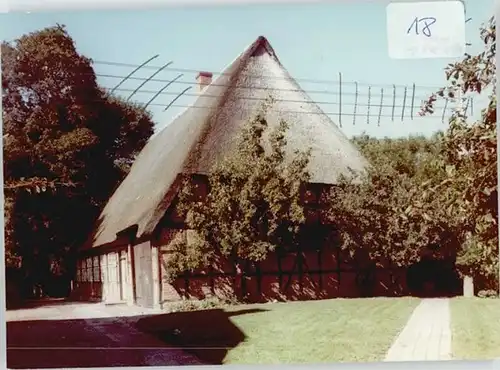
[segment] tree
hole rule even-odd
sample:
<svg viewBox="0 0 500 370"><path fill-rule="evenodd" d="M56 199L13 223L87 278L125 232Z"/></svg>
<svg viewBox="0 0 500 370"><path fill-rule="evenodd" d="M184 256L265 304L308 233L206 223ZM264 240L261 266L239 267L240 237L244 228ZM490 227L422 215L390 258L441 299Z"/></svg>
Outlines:
<svg viewBox="0 0 500 370"><path fill-rule="evenodd" d="M342 246L353 254L363 250L375 261L381 262L389 260L395 265L408 266L418 261L428 246L435 245L442 246L436 252L436 258L445 257L457 242L455 237L458 220L448 215L448 205L453 197L446 191L442 191L437 194L422 191L422 186L431 182L435 184L445 179L445 168L439 155L441 134L437 134L430 138L416 137L393 139L378 139L365 136L354 138L354 142L371 164L366 177L361 184L353 184L346 178L332 193L330 211L332 220L340 230Z"/></svg>
<svg viewBox="0 0 500 370"><path fill-rule="evenodd" d="M456 257L456 266L462 274L471 275L480 280L484 288L498 288L498 231L496 131L495 23L493 18L480 30L485 50L477 56L466 55L464 59L447 67L445 73L451 84L432 95L423 107L422 114L433 114L436 100L440 98L455 100L460 90L462 94L489 91L490 101L478 122L468 122L463 110L457 109L451 117L448 129L429 139L419 138L378 140L364 136L354 140L370 162L371 166L362 184L355 186L346 181L332 193L331 216L338 226L342 235L343 247L354 253L363 249L374 259L389 259L399 266L408 266L420 260L424 253L429 253L433 258Z"/></svg>
<svg viewBox="0 0 500 370"><path fill-rule="evenodd" d="M309 175L306 169L309 161L309 151L297 152L291 161L286 159L285 153L287 122L281 121L277 129L270 134L268 143L264 139L264 133L269 126L262 114L258 116L250 122L243 134L236 153L218 163L208 177L209 191L205 197L197 197L196 186L188 178L179 197L179 208L185 216L189 228L196 231L196 237L176 245L176 257L170 260L169 269L172 278L182 271L208 266L219 256L230 257L240 261L259 261L265 259L268 253L280 247L296 245L301 225L305 222L301 198L302 186L309 181Z"/></svg>
<svg viewBox="0 0 500 370"><path fill-rule="evenodd" d="M458 265L463 273L469 275L485 279L490 288L498 289L498 205L497 176L497 135L496 112L496 29L495 18L493 17L481 28L480 35L485 49L477 55L466 54L462 61L448 65L445 72L450 85L441 89L431 96L424 106L422 114L433 114L436 100L445 98L455 100L464 94L488 94L490 101L478 121L470 122L463 109L457 109L450 119L449 128L443 139L443 149L442 154L449 168L447 182L458 195L454 211L462 216L464 235L465 239L458 252Z"/></svg>
<svg viewBox="0 0 500 370"><path fill-rule="evenodd" d="M86 239L101 209L117 185L125 176L128 164L142 148L152 134L154 125L148 112L139 106L109 95L98 85L91 60L78 53L74 42L63 26L58 25L25 35L11 43L2 43L2 100L4 115L4 190L6 201L6 250L11 264L15 256L22 257L23 270L32 274L37 281L46 279L49 270L71 270L71 263L68 259Z"/></svg>

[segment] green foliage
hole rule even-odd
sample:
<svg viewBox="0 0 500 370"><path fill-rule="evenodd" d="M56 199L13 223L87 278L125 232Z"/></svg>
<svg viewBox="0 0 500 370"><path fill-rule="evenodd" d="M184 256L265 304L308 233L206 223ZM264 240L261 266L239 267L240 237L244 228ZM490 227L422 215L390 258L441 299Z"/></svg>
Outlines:
<svg viewBox="0 0 500 370"><path fill-rule="evenodd" d="M330 213L342 236L342 247L354 252L365 249L374 261L384 261L388 259L396 265L407 266L419 260L425 248L433 244L441 247L433 252L437 258L446 256L456 242L456 233L459 223L451 217L453 198L445 185L445 168L442 160L439 156L441 134L436 134L433 138L413 137L402 139L378 139L365 136L354 138L354 142L371 164L366 177L361 185L353 185L345 180L342 184L333 190ZM422 192L422 186L431 181L439 186L426 192Z"/></svg>
<svg viewBox="0 0 500 370"><path fill-rule="evenodd" d="M23 267L29 275L38 275L32 279L40 280L55 263L61 265L58 271L71 270L72 264L70 257L88 236L103 205L119 182L123 179L131 162L153 133L153 123L149 114L140 107L107 94L97 83L91 60L79 54L72 39L63 26L54 26L25 35L11 43L2 42L2 85L4 165L4 191L6 199L6 242L7 264L14 264L15 256L22 257Z"/></svg>
<svg viewBox="0 0 500 370"><path fill-rule="evenodd" d="M260 115L249 123L241 138L236 153L218 163L208 177L209 191L206 196L199 196L195 184L188 179L180 194L180 209L185 216L188 227L196 231L187 242L181 241L174 243L177 253L171 264L171 271L177 272L206 266L220 256L230 257L240 260L260 261L264 259L269 252L276 250L279 246L291 246L296 244L300 225L306 221L301 203L301 192L304 184L308 182L309 175L306 169L309 161L309 152L296 152L292 160L287 160L285 153L287 123L281 120L279 127L270 134L267 141L265 133L269 131L267 121Z"/></svg>
<svg viewBox="0 0 500 370"><path fill-rule="evenodd" d="M446 135L443 139L443 156L450 169L448 173L448 183L458 195L456 211L460 213L466 238L458 251L458 263L463 273L489 279L494 289L498 289L498 216L497 161L496 86L496 30L495 19L493 16L481 30L481 38L484 44L484 51L475 56L466 54L464 60L447 66L446 74L450 84L431 97L424 108L424 113L432 112L434 102L441 97L447 96L453 98L457 97L458 93L465 94L479 93L488 94L490 102L482 112L481 118L477 121L471 122L462 110L456 110L450 120L450 125Z"/></svg>
<svg viewBox="0 0 500 370"><path fill-rule="evenodd" d="M498 289L498 236L496 98L495 56L496 48L494 18L480 31L486 49L477 56L466 55L462 61L449 65L445 70L450 85L438 91L424 105L422 114L433 114L435 101L440 98L456 99L458 93L461 89L462 94L482 92L489 95L490 102L477 122L469 122L462 109L457 109L452 116L446 132L437 134L430 138L412 137L405 139L376 139L365 136L355 138L355 142L372 165L365 180L360 186L353 186L346 181L332 193L331 216L342 234L343 246L353 252L362 249L367 251L375 260L388 258L398 265L407 266L420 259L423 254L431 254L435 257L456 256L457 266L461 273L473 276L484 282L486 287Z"/></svg>
<svg viewBox="0 0 500 370"><path fill-rule="evenodd" d="M198 300L191 300L185 299L175 302L168 304L166 308L169 313L180 312L186 312L208 310L219 309L223 309L229 306L233 306L240 303L234 296L230 299L221 299L214 297Z"/></svg>
<svg viewBox="0 0 500 370"><path fill-rule="evenodd" d="M466 55L463 61L449 65L445 71L450 84L430 97L424 105L422 114L433 114L435 101L440 98L455 99L459 89L464 93L490 91L490 102L479 121L470 123L462 110L458 110L452 115L447 129L430 137L413 137L397 139L376 139L364 135L354 138L354 142L371 164L363 181L358 185L345 178L332 190L328 210L330 220L339 230L342 248L349 250L353 256L362 251L369 255L373 261L383 263L389 260L395 265L408 266L424 257L454 258L461 273L473 276L483 283L485 289L497 288L498 265L496 120L495 27L493 18L480 32L486 49L477 56ZM282 134L278 133L272 139L273 154L267 157L260 141L266 122L259 118L251 124L238 156L220 165L210 177L210 192L206 200L192 202L194 192L188 187L183 196L189 227L200 231L189 248L184 241L177 244L179 253L178 265L187 269L207 265L217 252L227 256L236 256L251 260L260 260L279 246L297 242L297 225L303 222L304 215L299 202L300 184L307 182L305 167L307 155L300 155L292 168L283 168Z"/></svg>

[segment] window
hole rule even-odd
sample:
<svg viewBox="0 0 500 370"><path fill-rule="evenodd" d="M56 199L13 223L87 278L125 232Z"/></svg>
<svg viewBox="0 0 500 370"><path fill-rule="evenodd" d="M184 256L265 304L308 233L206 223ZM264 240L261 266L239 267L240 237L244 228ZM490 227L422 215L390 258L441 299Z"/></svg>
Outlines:
<svg viewBox="0 0 500 370"><path fill-rule="evenodd" d="M87 272L87 260L85 259L83 260L82 261L82 282L86 282L88 281Z"/></svg>
<svg viewBox="0 0 500 370"><path fill-rule="evenodd" d="M306 189L303 194L303 199L304 205L313 205L317 203L317 201L318 201L316 192L312 189Z"/></svg>
<svg viewBox="0 0 500 370"><path fill-rule="evenodd" d="M93 281L92 276L92 259L90 256L86 261L86 271L87 281L91 282Z"/></svg>
<svg viewBox="0 0 500 370"><path fill-rule="evenodd" d="M98 282L101 281L100 274L99 257L97 256L96 255L93 259L93 280L94 282Z"/></svg>
<svg viewBox="0 0 500 370"><path fill-rule="evenodd" d="M101 275L101 281L104 282L106 281L107 277L107 267L106 269L107 263L107 256L108 255L104 254L100 256L101 269L100 267Z"/></svg>
<svg viewBox="0 0 500 370"><path fill-rule="evenodd" d="M81 282L85 282L87 281L86 272L86 260L82 260L80 261L81 267L80 265L81 273Z"/></svg>
<svg viewBox="0 0 500 370"><path fill-rule="evenodd" d="M77 282L81 282L82 280L82 261L80 260L77 261L76 276L76 280Z"/></svg>
<svg viewBox="0 0 500 370"><path fill-rule="evenodd" d="M299 238L300 238L301 249L306 250L318 250L324 248L331 243L334 236L335 232L331 227L317 223L316 224L304 225L301 229Z"/></svg>

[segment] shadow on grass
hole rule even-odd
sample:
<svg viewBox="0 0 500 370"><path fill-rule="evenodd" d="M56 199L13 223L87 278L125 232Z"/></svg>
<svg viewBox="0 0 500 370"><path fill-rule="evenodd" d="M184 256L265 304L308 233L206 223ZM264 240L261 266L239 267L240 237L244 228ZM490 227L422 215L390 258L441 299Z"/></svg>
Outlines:
<svg viewBox="0 0 500 370"><path fill-rule="evenodd" d="M204 363L217 365L222 364L225 357L228 351L235 347L246 339L245 334L231 321L231 317L241 315L267 311L262 309L249 309L230 312L220 309L206 310L174 313L152 316L142 319L137 322L137 326L141 331L152 334L163 342L168 343L183 348L186 352L191 353L198 358Z"/></svg>
<svg viewBox="0 0 500 370"><path fill-rule="evenodd" d="M87 367L142 366L162 366L208 364L222 364L227 352L245 340L245 334L230 321L232 316L254 313L266 310L255 309L230 312L220 309L143 316L63 320L40 320L7 322L7 368L64 368Z"/></svg>

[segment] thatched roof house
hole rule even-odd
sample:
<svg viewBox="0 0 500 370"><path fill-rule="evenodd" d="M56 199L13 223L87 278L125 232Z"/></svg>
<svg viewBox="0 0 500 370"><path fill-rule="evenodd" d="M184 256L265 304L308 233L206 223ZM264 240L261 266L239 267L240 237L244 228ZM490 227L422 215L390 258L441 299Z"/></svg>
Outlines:
<svg viewBox="0 0 500 370"><path fill-rule="evenodd" d="M149 141L137 158L128 175L117 189L102 212L94 232L80 254L73 295L82 299L96 299L111 303L126 302L148 307L160 307L164 301L176 296L169 284L164 281L167 272L163 263L163 246L169 243L171 230L157 230L177 193L183 174L207 175L217 161L234 153L243 127L261 112L264 104L271 99L271 108L264 110L270 130L275 128L283 118L288 124L286 151L290 154L298 150L312 149L308 169L313 183L333 185L337 183L341 175L350 175L363 172L368 164L356 148L331 120L298 85L281 64L270 44L264 37L259 37L212 82L211 73L200 73L198 80L200 92L196 101Z"/></svg>
<svg viewBox="0 0 500 370"><path fill-rule="evenodd" d="M309 170L314 183L335 184L340 175L364 171L367 163L360 153L336 125L300 87L282 65L268 41L262 35L240 55L215 79L204 88L195 102L148 142L134 163L129 174L115 192L102 212L92 245L97 246L112 242L118 233L132 226L137 225L137 237L151 233L163 215L175 195L178 175L182 173L206 174L217 160L231 153L243 126L261 110L263 102L270 98L275 102L266 114L270 127L277 125L280 119L286 120L290 127L287 138L289 154L298 149L312 148ZM210 77L205 74L202 78Z"/></svg>
<svg viewBox="0 0 500 370"><path fill-rule="evenodd" d="M104 209L92 245L97 246L111 242L115 239L117 233L134 225L138 226L137 237L152 232L175 194L175 184L179 174L184 173L206 174L217 160L231 152L244 124L254 117L261 108L264 101L270 97L275 101L267 113L268 124L272 127L282 119L286 120L290 126L287 139L290 154L296 149L313 148L309 169L314 183L335 184L340 175L363 171L367 163L360 153L336 125L300 87L282 65L268 41L262 35L240 55L211 83L201 93L194 103L149 141L136 160L128 175L115 192Z"/></svg>

